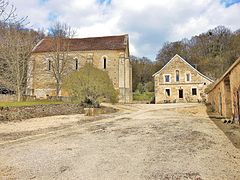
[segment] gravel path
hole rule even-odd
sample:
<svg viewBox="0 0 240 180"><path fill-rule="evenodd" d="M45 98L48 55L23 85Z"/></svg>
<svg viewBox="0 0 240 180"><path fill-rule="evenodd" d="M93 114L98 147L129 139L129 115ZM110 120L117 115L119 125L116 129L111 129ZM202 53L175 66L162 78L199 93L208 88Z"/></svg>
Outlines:
<svg viewBox="0 0 240 180"><path fill-rule="evenodd" d="M208 118L205 106L198 104L168 104L164 105L116 105L121 110L117 113L106 115L101 115L95 118L85 117L81 115L63 116L58 116L45 118L31 119L26 121L6 124L0 124L0 179L78 179L82 180L101 179L181 179L240 179L240 150L235 148L222 131Z"/></svg>

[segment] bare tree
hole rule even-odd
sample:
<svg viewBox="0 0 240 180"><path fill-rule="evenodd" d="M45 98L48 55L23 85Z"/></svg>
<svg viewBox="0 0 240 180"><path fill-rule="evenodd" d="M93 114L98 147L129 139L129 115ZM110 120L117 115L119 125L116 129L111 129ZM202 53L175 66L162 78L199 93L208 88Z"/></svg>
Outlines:
<svg viewBox="0 0 240 180"><path fill-rule="evenodd" d="M71 58L69 54L70 51L69 46L70 48L71 39L74 35L75 33L73 29L71 27L64 23L56 22L50 29L49 35L51 42L51 47L50 51L44 58L48 60L50 64L49 67L52 72L55 79L56 95L58 97L60 96L61 86L62 86L62 82L64 75L66 75L69 65Z"/></svg>
<svg viewBox="0 0 240 180"><path fill-rule="evenodd" d="M27 17L25 17L19 18L16 13L16 9L17 10L15 6L10 4L8 0L0 0L0 19L1 25L3 24L7 25L12 24L21 24L26 21Z"/></svg>
<svg viewBox="0 0 240 180"><path fill-rule="evenodd" d="M23 29L19 29L20 27L13 26L1 31L1 41L2 41L0 45L0 56L1 58L0 69L5 72L1 74L8 86L15 90L17 95L17 100L20 101L21 97L24 92L25 88L24 88L26 83L28 63L31 52L34 45L35 37L36 37L31 31Z"/></svg>

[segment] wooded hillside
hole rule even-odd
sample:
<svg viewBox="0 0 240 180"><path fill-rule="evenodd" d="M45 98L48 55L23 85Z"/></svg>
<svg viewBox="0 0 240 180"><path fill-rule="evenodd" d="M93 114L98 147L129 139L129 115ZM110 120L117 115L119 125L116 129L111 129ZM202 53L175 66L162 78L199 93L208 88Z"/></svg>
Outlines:
<svg viewBox="0 0 240 180"><path fill-rule="evenodd" d="M214 80L220 77L234 62L240 55L240 29L234 32L227 28L223 26L219 26L199 35L194 36L190 39L184 39L180 41L172 42L166 42L160 50L156 56L156 61L151 61L145 57L142 58L132 57L133 73L133 92L140 89L150 83L149 81L153 82L152 75L161 68L176 54L178 54L186 60L201 72Z"/></svg>
<svg viewBox="0 0 240 180"><path fill-rule="evenodd" d="M180 41L172 42L166 42L162 48L159 51L156 57L156 61L161 65L166 64L175 54L179 54L181 56L203 73L211 78L215 79L221 76L231 65L240 55L240 30L233 32L229 29L223 26L219 26L199 35L194 36L190 39L184 39Z"/></svg>

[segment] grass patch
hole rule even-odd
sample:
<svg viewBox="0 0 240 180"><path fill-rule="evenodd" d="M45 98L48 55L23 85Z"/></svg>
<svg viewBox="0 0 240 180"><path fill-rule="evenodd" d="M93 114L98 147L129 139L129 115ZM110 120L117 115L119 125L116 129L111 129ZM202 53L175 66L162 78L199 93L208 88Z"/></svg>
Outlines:
<svg viewBox="0 0 240 180"><path fill-rule="evenodd" d="M34 101L29 101L13 102L0 102L0 107L13 107L28 106L41 105L56 104L62 104L66 103L62 101L57 101L41 100L38 100Z"/></svg>
<svg viewBox="0 0 240 180"><path fill-rule="evenodd" d="M133 95L133 100L136 101L149 101L149 102L153 99L154 95L154 92L145 92L142 94L138 92L134 92Z"/></svg>

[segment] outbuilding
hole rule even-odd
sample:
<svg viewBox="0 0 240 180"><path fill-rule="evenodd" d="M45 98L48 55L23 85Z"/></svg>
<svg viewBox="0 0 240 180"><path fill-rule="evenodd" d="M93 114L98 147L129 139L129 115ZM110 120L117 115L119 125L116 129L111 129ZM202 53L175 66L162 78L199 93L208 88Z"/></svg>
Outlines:
<svg viewBox="0 0 240 180"><path fill-rule="evenodd" d="M208 95L208 102L211 103L213 110L217 112L221 115L225 117L234 119L234 120L239 122L240 120L240 58L238 58L232 65L224 74L222 77L217 80L207 93Z"/></svg>

